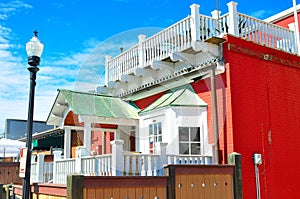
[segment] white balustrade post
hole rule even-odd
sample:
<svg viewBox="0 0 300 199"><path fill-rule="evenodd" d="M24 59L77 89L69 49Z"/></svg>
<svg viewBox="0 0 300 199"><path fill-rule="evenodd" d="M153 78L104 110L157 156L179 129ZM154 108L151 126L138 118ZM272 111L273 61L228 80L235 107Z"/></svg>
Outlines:
<svg viewBox="0 0 300 199"><path fill-rule="evenodd" d="M37 182L42 182L44 181L43 177L44 173L44 160L45 154L37 154L37 180L36 178Z"/></svg>
<svg viewBox="0 0 300 199"><path fill-rule="evenodd" d="M64 130L64 159L66 159L70 158L71 144L71 129L67 127Z"/></svg>
<svg viewBox="0 0 300 199"><path fill-rule="evenodd" d="M106 56L105 57L105 85L108 86L110 72L109 65L109 61L110 61L112 57L108 55Z"/></svg>
<svg viewBox="0 0 300 199"><path fill-rule="evenodd" d="M84 148L85 146L87 150L90 155L91 145L91 133L92 135L91 127L91 123L89 122L84 122Z"/></svg>
<svg viewBox="0 0 300 199"><path fill-rule="evenodd" d="M58 170L57 165L57 160L60 160L61 158L62 151L53 151L53 156L54 156L53 160L54 158L53 165L53 183L58 183L58 173L57 168Z"/></svg>
<svg viewBox="0 0 300 199"><path fill-rule="evenodd" d="M223 33L221 27L220 21L219 21L221 13L221 11L217 10L215 10L211 12L212 18L215 19L216 23L216 27L214 28L217 28L218 32L214 35L219 35Z"/></svg>
<svg viewBox="0 0 300 199"><path fill-rule="evenodd" d="M289 24L288 25L289 29L293 31L294 33L294 41L292 46L293 48L293 52L298 52L299 50L298 51L299 48L297 44L297 34L295 30L296 30L296 26L294 22ZM300 41L300 38L299 39Z"/></svg>
<svg viewBox="0 0 300 199"><path fill-rule="evenodd" d="M145 53L145 49L143 49L143 45L142 45L146 38L146 35L142 34L141 34L137 36L139 37L138 38L139 44L138 51L139 67L143 68L144 66Z"/></svg>
<svg viewBox="0 0 300 199"><path fill-rule="evenodd" d="M162 166L166 165L167 163L167 147L168 143L160 143L160 149L159 149L161 161Z"/></svg>
<svg viewBox="0 0 300 199"><path fill-rule="evenodd" d="M239 30L238 23L240 22L238 22L237 5L239 4L233 1L232 1L228 3L227 3L229 15L229 25L228 23L229 30L228 30L230 35L231 34L235 36L239 36L239 32L238 28Z"/></svg>
<svg viewBox="0 0 300 199"><path fill-rule="evenodd" d="M191 38L193 42L197 42L196 41L200 40L200 15L199 11L200 5L196 4L192 4L190 7L191 11Z"/></svg>
<svg viewBox="0 0 300 199"><path fill-rule="evenodd" d="M123 158L124 160L123 153L123 147L124 141L122 140L115 140L110 142L112 146L112 176L121 176L123 175L124 167L124 163Z"/></svg>

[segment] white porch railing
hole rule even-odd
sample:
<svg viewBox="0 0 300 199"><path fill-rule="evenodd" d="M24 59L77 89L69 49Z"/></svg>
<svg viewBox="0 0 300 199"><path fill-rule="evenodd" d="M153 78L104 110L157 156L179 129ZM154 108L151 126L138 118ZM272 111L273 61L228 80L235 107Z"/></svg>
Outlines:
<svg viewBox="0 0 300 199"><path fill-rule="evenodd" d="M81 173L88 176L110 176L112 172L112 155L110 154L106 154L108 155L100 155L96 156L82 157L81 160Z"/></svg>
<svg viewBox="0 0 300 199"><path fill-rule="evenodd" d="M168 164L213 164L213 160L211 156L207 156L191 155L167 155Z"/></svg>
<svg viewBox="0 0 300 199"><path fill-rule="evenodd" d="M54 151L54 161L50 163L48 162L43 163L43 154L38 158L38 162L33 162L31 168L33 176L31 176L32 182L52 182L55 184L66 184L67 175L74 173L79 173L88 176L110 176L114 175L123 176L160 176L164 175L164 167L168 164L212 164L212 156L182 155L166 155L166 143L161 143L159 154L144 154L128 152L124 152L122 148L124 142L120 141L112 141L112 147L120 150L113 150L112 154L93 156L72 158L70 159L61 159L61 151ZM117 157L116 161L112 160Z"/></svg>
<svg viewBox="0 0 300 199"><path fill-rule="evenodd" d="M297 53L296 50L297 50L293 31L243 14L237 12L237 5L235 2L231 2L227 4L228 6L228 13L218 18L217 16L212 17L208 16L200 15L199 10L199 6L195 5L191 6L191 15L147 39L140 37L138 44L117 56L106 61L106 86L109 81L115 81L120 80L123 74L132 74L136 68L143 68L149 66L155 60L163 60L167 58L174 52L181 52L191 47L194 41L204 41L211 37L217 37L223 33L227 33L246 39L250 40L256 43L264 45L268 47L277 48L290 53Z"/></svg>

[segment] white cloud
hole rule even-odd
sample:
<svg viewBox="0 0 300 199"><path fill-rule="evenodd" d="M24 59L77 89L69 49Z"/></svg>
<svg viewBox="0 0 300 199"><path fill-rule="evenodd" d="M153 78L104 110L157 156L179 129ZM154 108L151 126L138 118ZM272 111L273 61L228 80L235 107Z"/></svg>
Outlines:
<svg viewBox="0 0 300 199"><path fill-rule="evenodd" d="M10 16L15 14L17 12L22 9L31 9L32 7L32 6L21 1L17 0L13 1L11 1L4 3L0 3L0 19L5 20Z"/></svg>

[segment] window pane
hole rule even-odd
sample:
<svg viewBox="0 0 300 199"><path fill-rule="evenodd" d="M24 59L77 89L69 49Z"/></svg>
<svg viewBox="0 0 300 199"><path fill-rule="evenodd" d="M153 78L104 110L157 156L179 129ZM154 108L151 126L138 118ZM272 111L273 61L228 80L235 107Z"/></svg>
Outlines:
<svg viewBox="0 0 300 199"><path fill-rule="evenodd" d="M149 125L149 134L152 135L153 133L153 125Z"/></svg>
<svg viewBox="0 0 300 199"><path fill-rule="evenodd" d="M187 143L180 143L179 146L179 153L182 154L189 154L189 144Z"/></svg>
<svg viewBox="0 0 300 199"><path fill-rule="evenodd" d="M194 155L200 155L200 143L192 143L191 146L191 154Z"/></svg>
<svg viewBox="0 0 300 199"><path fill-rule="evenodd" d="M161 135L157 137L157 142L162 142L162 136Z"/></svg>
<svg viewBox="0 0 300 199"><path fill-rule="evenodd" d="M156 136L158 131L157 127L157 123L155 123L154 126L154 133Z"/></svg>
<svg viewBox="0 0 300 199"><path fill-rule="evenodd" d="M158 123L158 134L161 135L162 134L162 130L161 123Z"/></svg>
<svg viewBox="0 0 300 199"><path fill-rule="evenodd" d="M190 141L199 142L200 142L200 128L198 127L191 127L190 129L191 133L190 131L191 134Z"/></svg>
<svg viewBox="0 0 300 199"><path fill-rule="evenodd" d="M189 128L187 127L179 127L179 141L189 141Z"/></svg>

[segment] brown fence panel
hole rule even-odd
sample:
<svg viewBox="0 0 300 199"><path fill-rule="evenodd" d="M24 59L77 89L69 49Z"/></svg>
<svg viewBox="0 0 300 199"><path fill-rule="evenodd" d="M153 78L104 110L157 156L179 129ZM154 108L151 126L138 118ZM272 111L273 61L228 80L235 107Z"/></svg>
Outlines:
<svg viewBox="0 0 300 199"><path fill-rule="evenodd" d="M145 199L152 199L156 197L160 199L167 199L167 177L163 176L164 177L143 177L139 176L133 177L98 177L92 176L94 177L84 177L84 199L95 198L118 198L141 199L142 197Z"/></svg>
<svg viewBox="0 0 300 199"><path fill-rule="evenodd" d="M233 166L215 165L202 165L204 166L182 165L179 166L175 165L168 166L169 172L169 176L175 176L174 179L175 183L169 185L169 189L168 193L169 199L183 199L187 198L194 199L192 198L219 199L234 199L233 186L233 176L234 168ZM172 193L175 192L175 194Z"/></svg>
<svg viewBox="0 0 300 199"><path fill-rule="evenodd" d="M17 183L21 183L22 181L22 180L19 176L19 163L17 162L0 162L0 183L3 184Z"/></svg>

